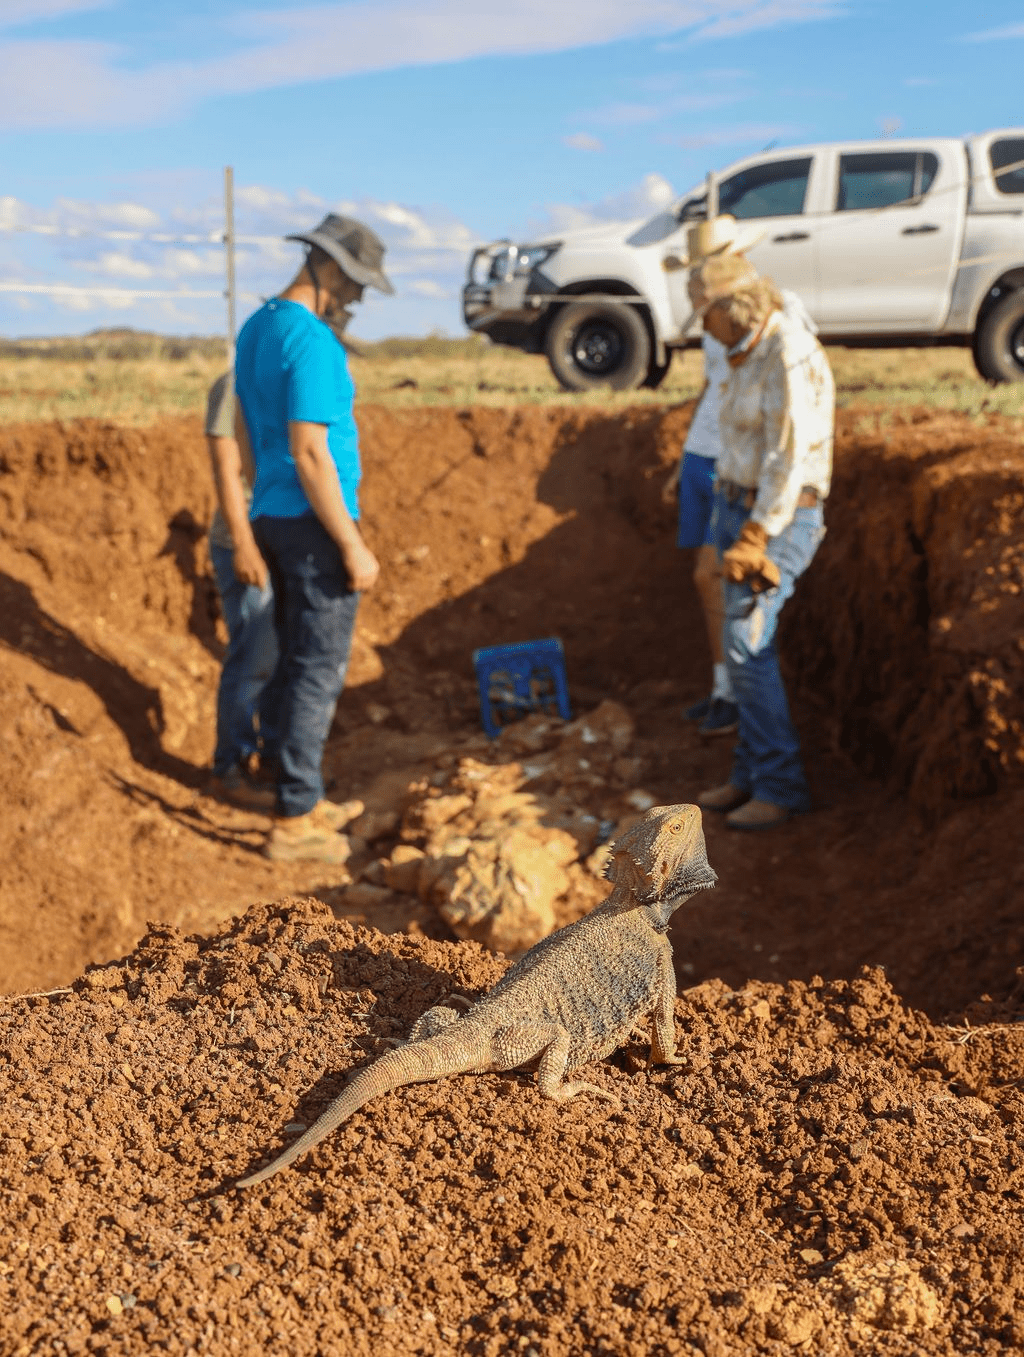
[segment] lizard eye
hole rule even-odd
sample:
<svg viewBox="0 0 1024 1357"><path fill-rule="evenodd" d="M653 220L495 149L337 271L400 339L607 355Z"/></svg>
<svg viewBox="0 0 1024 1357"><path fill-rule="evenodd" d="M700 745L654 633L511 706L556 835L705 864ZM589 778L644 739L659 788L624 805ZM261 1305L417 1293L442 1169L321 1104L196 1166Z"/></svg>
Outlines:
<svg viewBox="0 0 1024 1357"><path fill-rule="evenodd" d="M681 826L678 822L671 825L671 832L676 833L680 832Z"/></svg>

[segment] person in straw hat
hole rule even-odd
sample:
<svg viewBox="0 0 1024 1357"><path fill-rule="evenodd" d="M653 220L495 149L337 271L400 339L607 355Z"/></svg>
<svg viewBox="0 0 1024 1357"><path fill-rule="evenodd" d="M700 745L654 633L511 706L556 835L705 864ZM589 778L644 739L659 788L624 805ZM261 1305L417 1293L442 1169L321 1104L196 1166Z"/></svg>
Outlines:
<svg viewBox="0 0 1024 1357"><path fill-rule="evenodd" d="M729 377L722 387L719 414L721 445L715 480L712 533L723 578L725 661L738 709L738 736L728 781L697 796L701 808L724 813L730 829L768 830L809 807L809 795L799 747L780 673L775 638L780 612L824 537L823 505L830 488L835 403L833 378L823 348L804 323L786 313L779 290L739 253L718 252L694 264L687 281L690 300L705 329L725 350Z"/></svg>
<svg viewBox="0 0 1024 1357"><path fill-rule="evenodd" d="M719 421L720 391L730 375L725 347L706 330L701 339L705 381L690 425L679 462L663 488L663 500L668 504L678 499L677 547L695 551L693 578L704 616L712 663L711 691L684 711L684 719L696 722L704 736L729 735L737 730L738 711L726 663L723 645L724 607L721 574L711 532L714 481L721 444ZM720 215L688 227L686 256L668 255L662 263L668 273L691 267L716 254L742 254L762 239L763 231L756 225L738 223L731 215ZM780 290L786 312L813 332L815 328L800 298L789 290Z"/></svg>
<svg viewBox="0 0 1024 1357"><path fill-rule="evenodd" d="M278 717L275 817L264 850L269 858L344 863L351 849L342 829L363 808L357 801L341 807L326 799L321 767L323 751L346 673L359 597L375 583L380 567L359 529L358 487L361 474L357 429L353 415L354 390L339 332L367 286L388 294L394 291L382 268L385 246L372 230L352 218L331 213L313 230L288 237L307 246L305 261L289 285L250 317L238 336L234 379L256 470L250 514L254 536L272 579L280 657L271 683Z"/></svg>

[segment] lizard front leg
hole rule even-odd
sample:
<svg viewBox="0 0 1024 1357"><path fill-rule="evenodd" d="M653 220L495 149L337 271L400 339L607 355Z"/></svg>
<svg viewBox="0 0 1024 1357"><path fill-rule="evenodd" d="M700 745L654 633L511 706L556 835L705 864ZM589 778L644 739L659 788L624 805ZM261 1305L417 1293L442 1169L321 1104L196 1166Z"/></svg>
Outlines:
<svg viewBox="0 0 1024 1357"><path fill-rule="evenodd" d="M674 1009L676 994L676 982L670 947L666 945L665 949L658 954L656 977L656 995L652 1018L652 1030L649 1060L651 1064L681 1065L687 1063L685 1058L676 1054L676 1043L674 1021Z"/></svg>
<svg viewBox="0 0 1024 1357"><path fill-rule="evenodd" d="M492 1041L496 1068L510 1069L538 1060L537 1083L541 1094L558 1102L565 1102L583 1092L589 1092L605 1100L621 1105L618 1098L595 1085L585 1081L568 1081L564 1079L571 1039L567 1029L555 1023L503 1027L496 1032Z"/></svg>

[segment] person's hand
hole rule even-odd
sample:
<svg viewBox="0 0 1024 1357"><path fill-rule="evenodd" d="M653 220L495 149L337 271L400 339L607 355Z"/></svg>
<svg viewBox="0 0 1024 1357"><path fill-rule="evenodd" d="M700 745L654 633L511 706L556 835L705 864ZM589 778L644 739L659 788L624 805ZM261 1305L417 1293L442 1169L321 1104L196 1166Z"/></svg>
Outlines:
<svg viewBox="0 0 1024 1357"><path fill-rule="evenodd" d="M727 580L737 583L746 580L754 594L780 585L781 574L777 565L765 554L769 537L763 526L748 520L731 548L722 554L722 573Z"/></svg>
<svg viewBox="0 0 1024 1357"><path fill-rule="evenodd" d="M372 588L376 582L380 572L380 567L376 557L361 539L358 541L347 544L342 553L344 563L349 576L350 586L355 592L364 592Z"/></svg>
<svg viewBox="0 0 1024 1357"><path fill-rule="evenodd" d="M681 465L678 465L663 485L661 492L661 501L666 505L670 506L674 504L678 497L678 491L680 479Z"/></svg>
<svg viewBox="0 0 1024 1357"><path fill-rule="evenodd" d="M236 577L240 583L264 589L268 575L267 566L254 542L248 542L234 548L233 556L233 569Z"/></svg>

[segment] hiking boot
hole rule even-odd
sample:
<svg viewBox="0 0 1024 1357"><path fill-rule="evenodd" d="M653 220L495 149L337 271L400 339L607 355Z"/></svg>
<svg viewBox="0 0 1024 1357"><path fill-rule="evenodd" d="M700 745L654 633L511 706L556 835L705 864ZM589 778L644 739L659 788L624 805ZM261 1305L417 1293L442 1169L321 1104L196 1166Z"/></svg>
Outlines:
<svg viewBox="0 0 1024 1357"><path fill-rule="evenodd" d="M336 803L323 798L308 814L313 817L316 823L338 832L364 813L365 805L361 800L355 799L342 803Z"/></svg>
<svg viewBox="0 0 1024 1357"><path fill-rule="evenodd" d="M264 847L264 855L274 861L312 861L341 865L347 862L351 854L349 838L325 822L318 806L306 814L295 817L276 817Z"/></svg>
<svg viewBox="0 0 1024 1357"><path fill-rule="evenodd" d="M207 794L218 800L242 809L268 814L273 812L275 804L275 792L272 786L259 783L236 764L223 775L212 775L207 786Z"/></svg>
<svg viewBox="0 0 1024 1357"><path fill-rule="evenodd" d="M715 788L700 793L697 798L697 805L702 809L721 813L725 813L736 810L750 800L750 793L742 790L727 782Z"/></svg>
<svg viewBox="0 0 1024 1357"><path fill-rule="evenodd" d="M792 813L788 807L756 799L749 799L742 806L726 816L726 824L729 829L751 832L772 829L788 821Z"/></svg>
<svg viewBox="0 0 1024 1357"><path fill-rule="evenodd" d="M713 698L710 702L710 706L707 714L699 726L699 733L708 736L717 736L730 734L736 731L738 727L738 707L736 703L720 698Z"/></svg>
<svg viewBox="0 0 1024 1357"><path fill-rule="evenodd" d="M682 716L686 720L696 722L701 722L708 716L712 706L712 697L708 696L698 702L683 710Z"/></svg>

